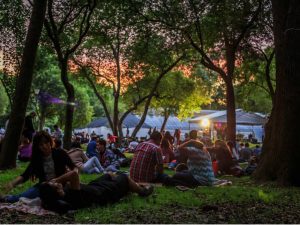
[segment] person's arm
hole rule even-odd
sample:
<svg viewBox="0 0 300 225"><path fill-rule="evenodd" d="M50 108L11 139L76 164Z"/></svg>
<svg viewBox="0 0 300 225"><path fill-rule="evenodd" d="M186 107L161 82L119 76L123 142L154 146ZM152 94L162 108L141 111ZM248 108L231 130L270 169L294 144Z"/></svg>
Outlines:
<svg viewBox="0 0 300 225"><path fill-rule="evenodd" d="M193 143L198 142L198 141L191 139L187 141L178 146L179 151L180 150L186 147L188 147L189 144Z"/></svg>
<svg viewBox="0 0 300 225"><path fill-rule="evenodd" d="M187 150L188 145L194 142L194 140L189 140L183 143L177 147L178 153L183 152Z"/></svg>
<svg viewBox="0 0 300 225"><path fill-rule="evenodd" d="M21 176L19 176L17 177L6 185L5 184L4 190L5 194L9 193L10 191L18 185L24 182L24 178Z"/></svg>
<svg viewBox="0 0 300 225"><path fill-rule="evenodd" d="M68 182L70 182L70 188L73 189L78 190L80 189L80 185L79 174L74 170L73 170L64 174L57 178L55 178L49 181L51 183L59 183L63 185L64 185Z"/></svg>
<svg viewBox="0 0 300 225"><path fill-rule="evenodd" d="M32 167L31 163L30 163L24 172L24 173L17 177L6 185L5 188L5 192L7 193L17 186L18 185L27 181L29 178L32 172Z"/></svg>
<svg viewBox="0 0 300 225"><path fill-rule="evenodd" d="M89 159L86 154L82 151L82 158L84 163L88 161Z"/></svg>

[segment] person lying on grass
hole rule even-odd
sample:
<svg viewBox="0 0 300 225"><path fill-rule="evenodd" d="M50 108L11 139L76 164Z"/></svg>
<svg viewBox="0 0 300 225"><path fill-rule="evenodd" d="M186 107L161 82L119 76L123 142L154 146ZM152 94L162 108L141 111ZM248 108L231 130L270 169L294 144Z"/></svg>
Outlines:
<svg viewBox="0 0 300 225"><path fill-rule="evenodd" d="M136 183L125 174L116 175L112 173L105 174L87 184L81 184L78 173L71 171L63 179L57 179L41 184L40 189L40 197L42 201L42 206L46 209L60 213L64 213L71 210L88 207L93 205L102 206L111 203L119 202L118 201L130 192L137 193L141 196L149 196L153 191L153 186L143 186ZM70 182L64 189L63 187L66 182Z"/></svg>
<svg viewBox="0 0 300 225"><path fill-rule="evenodd" d="M36 133L33 139L32 150L32 155L31 160L25 172L7 184L5 188L5 192L7 193L15 187L20 184L24 183L30 179L34 181L34 180L38 179L39 182L22 193L17 195L9 195L5 196L0 199L2 202L6 202L13 203L19 201L19 197L25 197L31 199L39 197L39 186L42 182L51 180L55 178L63 177L66 172L74 170L77 173L77 169L72 161L66 152L60 149L53 148L53 141L51 137L46 131L41 131Z"/></svg>

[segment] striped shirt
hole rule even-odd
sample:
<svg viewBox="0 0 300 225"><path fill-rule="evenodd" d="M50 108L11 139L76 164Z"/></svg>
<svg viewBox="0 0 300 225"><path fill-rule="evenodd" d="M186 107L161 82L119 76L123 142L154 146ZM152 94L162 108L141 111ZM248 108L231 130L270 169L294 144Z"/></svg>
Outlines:
<svg viewBox="0 0 300 225"><path fill-rule="evenodd" d="M130 170L130 176L134 181L139 182L152 182L156 179L155 173L155 169L156 165L160 165L163 164L162 153L160 147L156 145L152 142L150 141L146 141L136 146L134 156L131 163Z"/></svg>
<svg viewBox="0 0 300 225"><path fill-rule="evenodd" d="M200 185L204 185L211 186L216 181L212 167L212 163L211 158L208 152L202 149L201 149L194 147L186 147L188 154L187 166L189 171L193 176L200 184Z"/></svg>

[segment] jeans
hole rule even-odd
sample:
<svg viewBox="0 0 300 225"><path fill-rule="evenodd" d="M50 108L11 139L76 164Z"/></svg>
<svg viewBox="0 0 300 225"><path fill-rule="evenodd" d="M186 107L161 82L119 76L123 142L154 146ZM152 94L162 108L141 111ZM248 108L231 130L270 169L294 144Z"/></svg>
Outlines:
<svg viewBox="0 0 300 225"><path fill-rule="evenodd" d="M36 185L32 187L31 187L24 192L20 194L16 195L10 195L6 196L6 201L10 203L18 202L21 197L30 198L28 199L33 199L40 196L39 191L39 189L37 185Z"/></svg>
<svg viewBox="0 0 300 225"><path fill-rule="evenodd" d="M118 167L118 166L112 164L112 165L107 166L105 169L105 171L109 172L107 171L116 172L119 170Z"/></svg>
<svg viewBox="0 0 300 225"><path fill-rule="evenodd" d="M90 158L83 166L82 172L90 174L95 173L102 173L104 170L99 161L97 157L93 156L95 157Z"/></svg>

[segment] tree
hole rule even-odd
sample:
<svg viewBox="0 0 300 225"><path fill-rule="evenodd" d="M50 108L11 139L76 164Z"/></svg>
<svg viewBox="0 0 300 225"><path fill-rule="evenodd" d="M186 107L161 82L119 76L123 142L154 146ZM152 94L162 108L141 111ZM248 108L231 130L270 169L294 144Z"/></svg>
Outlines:
<svg viewBox="0 0 300 225"><path fill-rule="evenodd" d="M216 72L223 81L226 89L227 123L227 139L235 143L236 129L235 102L234 88L233 84L235 73L235 69L238 62L238 54L240 45L243 40L249 36L254 26L259 14L262 9L262 1L247 1L249 0L238 1L230 0L225 2L221 1L160 1L153 3L151 0L144 3L138 2L145 7L142 10L137 7L137 3L132 6L145 16L147 20L151 21L156 24L160 24L163 30L167 28L171 33L180 33L197 53L199 54L201 63L209 69Z"/></svg>
<svg viewBox="0 0 300 225"><path fill-rule="evenodd" d="M1 35L0 42L0 80L3 86L9 100L10 108L12 107L13 96L15 92L17 76L20 74L21 61L24 45L26 34L26 23L29 19L30 14L30 10L28 6L21 0L17 0L15 1L5 1L1 2L0 7L0 31Z"/></svg>
<svg viewBox="0 0 300 225"><path fill-rule="evenodd" d="M9 103L9 101L4 89L4 88L0 83L0 116L1 116L6 113Z"/></svg>
<svg viewBox="0 0 300 225"><path fill-rule="evenodd" d="M161 78L179 62L178 58L173 61L172 56L174 52L173 45L167 45L165 36L153 35L153 31L143 23L141 25L141 19L130 11L126 2L123 4L111 2L106 2L97 8L98 15L89 43L82 47L82 51L74 60L75 64L81 68L81 71L89 82L103 108L109 124L114 134L122 138L122 124L127 115L134 110L141 104L146 101L150 104L152 98L155 94L154 92ZM144 76L151 72L158 74L158 82L154 90L144 95L140 95L136 94L130 101L127 101L127 109L121 111L120 106L123 102L123 97L126 92L129 85L134 84ZM111 87L111 96L113 96L113 105L111 113L107 101L99 90L98 85Z"/></svg>
<svg viewBox="0 0 300 225"><path fill-rule="evenodd" d="M247 49L248 54L244 56L243 62L239 68L237 68L238 75L236 81L235 90L237 98L236 97L237 106L244 109L244 110L257 112L270 113L272 108L272 103L274 98L275 82L275 63L273 59L274 54L274 50L271 48L263 50L251 52L251 50Z"/></svg>
<svg viewBox="0 0 300 225"><path fill-rule="evenodd" d="M157 96L153 100L150 107L154 108L164 116L164 120L161 129L163 131L170 115L176 115L180 118L186 118L192 116L194 112L200 110L201 105L210 103L209 97L205 96L206 95L205 91L204 86L198 85L196 81L191 78L186 77L180 72L173 72L163 78L159 85L157 89Z"/></svg>
<svg viewBox="0 0 300 225"><path fill-rule="evenodd" d="M67 92L67 102L70 104L66 104L66 115L64 130L64 149L70 149L71 145L72 128L73 120L75 97L75 93L73 85L70 82L68 76L68 61L70 58L82 43L88 32L90 27L90 21L97 2L96 0L86 1L68 1L62 0L54 2L53 0L48 0L48 8L47 17L45 21L45 26L49 37L52 43L58 59L60 70L61 68L61 80Z"/></svg>
<svg viewBox="0 0 300 225"><path fill-rule="evenodd" d="M19 76L17 82L17 84L12 107L12 112L10 116L8 127L6 132L0 156L0 168L4 169L11 168L16 166L16 158L18 150L18 144L22 129L24 121L28 100L29 98L34 66L35 58L43 26L43 21L44 21L47 2L46 0L35 0L33 6L32 12L30 20L27 34L25 44Z"/></svg>
<svg viewBox="0 0 300 225"><path fill-rule="evenodd" d="M34 97L32 97L29 106L34 109L37 114L38 120L38 129L41 130L43 129L46 123L46 119L51 120L58 115L58 111L61 111L64 105L56 101L56 99L65 98L64 89L63 85L60 81L60 71L57 65L55 57L49 50L44 47L40 47L38 51L37 60L35 66L34 74L33 85L31 92Z"/></svg>
<svg viewBox="0 0 300 225"><path fill-rule="evenodd" d="M272 7L274 26L275 52L276 64L276 88L274 106L269 120L266 126L266 134L263 145L262 152L262 157L259 165L255 173L255 178L261 181L274 180L281 184L288 185L293 185L300 186L300 177L298 171L300 171L300 150L299 133L300 121L298 117L300 105L300 69L299 58L300 44L299 42L300 34L299 30L300 24L299 14L300 10L300 2L296 0L283 1L279 0L272 0Z"/></svg>
<svg viewBox="0 0 300 225"><path fill-rule="evenodd" d="M0 72L0 80L7 97L9 102L9 106L12 107L12 103L13 95L15 91L16 85L17 76L15 75L9 75L9 74L4 72Z"/></svg>

